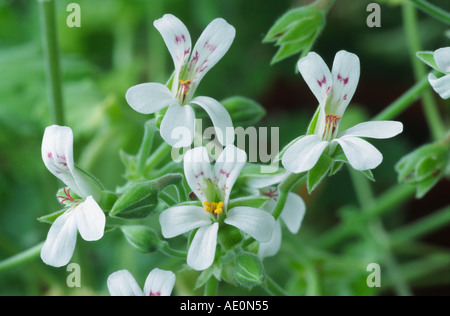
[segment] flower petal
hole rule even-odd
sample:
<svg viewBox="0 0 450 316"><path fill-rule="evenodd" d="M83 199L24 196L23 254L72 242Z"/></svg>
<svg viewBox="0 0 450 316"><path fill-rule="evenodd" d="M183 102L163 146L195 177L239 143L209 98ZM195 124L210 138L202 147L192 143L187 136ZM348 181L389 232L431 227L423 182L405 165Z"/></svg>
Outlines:
<svg viewBox="0 0 450 316"><path fill-rule="evenodd" d="M322 58L318 54L314 52L310 52L308 55L300 59L297 65L299 70L305 81L315 96L321 106L325 106L326 101L330 92L333 83L331 74L329 69Z"/></svg>
<svg viewBox="0 0 450 316"><path fill-rule="evenodd" d="M277 221L273 232L272 237L268 242L261 242L259 246L258 253L258 257L263 258L273 256L278 253L279 250L281 246L282 238L282 232L280 223Z"/></svg>
<svg viewBox="0 0 450 316"><path fill-rule="evenodd" d="M214 174L217 181L217 188L220 193L221 191L221 198L224 203L226 210L228 203L229 197L233 186L245 164L247 160L246 152L242 150L231 144L226 146L218 158L214 166Z"/></svg>
<svg viewBox="0 0 450 316"><path fill-rule="evenodd" d="M286 151L282 158L282 163L286 170L295 173L299 173L307 171L314 167L324 150L328 146L329 142L322 140L320 136L316 135L307 135L299 140L286 150Z"/></svg>
<svg viewBox="0 0 450 316"><path fill-rule="evenodd" d="M46 128L44 133L41 150L43 161L49 171L62 181L78 195L80 196L84 196L83 191L79 188L71 170L74 170L73 147L73 133L71 128L61 126L53 125Z"/></svg>
<svg viewBox="0 0 450 316"><path fill-rule="evenodd" d="M43 160L48 170L67 185L72 190L81 197L86 197L89 195L93 195L98 199L101 193L101 188L75 166L73 156L73 131L68 127L54 125L46 128L44 133L41 151Z"/></svg>
<svg viewBox="0 0 450 316"><path fill-rule="evenodd" d="M226 219L224 221L225 223L236 227L248 234L252 237L261 242L268 242L272 237L272 233L274 229L275 225L275 221L272 215L262 210L250 207L235 207L228 211Z"/></svg>
<svg viewBox="0 0 450 316"><path fill-rule="evenodd" d="M136 281L132 275L128 270L120 270L113 273L108 277L107 282L107 286L111 296L143 296L143 293Z"/></svg>
<svg viewBox="0 0 450 316"><path fill-rule="evenodd" d="M446 48L441 48L436 50L433 55L436 63L439 68L442 72L447 74L450 73L450 47L444 47Z"/></svg>
<svg viewBox="0 0 450 316"><path fill-rule="evenodd" d="M350 164L354 169L359 170L365 170L372 169L378 166L382 161L383 157L381 153L372 145L366 141L357 137L350 136L341 137L332 141L340 144Z"/></svg>
<svg viewBox="0 0 450 316"><path fill-rule="evenodd" d="M202 207L196 206L176 206L165 210L160 214L159 219L162 231L163 236L166 238L171 238L183 234L192 230L199 227L205 226L211 224L212 219L212 215L204 210Z"/></svg>
<svg viewBox="0 0 450 316"><path fill-rule="evenodd" d="M284 207L280 216L283 221L291 233L295 234L299 231L302 222L305 215L306 209L305 203L301 197L294 193L289 193Z"/></svg>
<svg viewBox="0 0 450 316"><path fill-rule="evenodd" d="M155 21L154 20L154 25L161 34L174 62L175 72L174 82L178 83L180 72L183 67L187 62L191 52L191 38L188 30L184 24L176 17L170 14L166 14L161 18ZM177 85L174 85L175 90Z"/></svg>
<svg viewBox="0 0 450 316"><path fill-rule="evenodd" d="M173 147L178 148L190 146L192 144L194 136L195 120L195 113L190 105L186 105L182 106L177 103L170 105L161 123L160 130L161 136L167 143Z"/></svg>
<svg viewBox="0 0 450 316"><path fill-rule="evenodd" d="M167 271L155 268L149 274L146 280L144 287L144 294L148 296L170 296L174 286L176 278L175 274L171 271Z"/></svg>
<svg viewBox="0 0 450 316"><path fill-rule="evenodd" d="M209 156L206 147L197 147L185 153L184 160L184 170L186 179L191 189L202 202L213 200L215 194L214 183L211 181L215 181L214 174L213 174Z"/></svg>
<svg viewBox="0 0 450 316"><path fill-rule="evenodd" d="M230 47L235 37L235 28L229 24L222 18L217 18L210 23L205 29L198 40L193 50L191 57L187 66L187 77L184 79L188 79L192 81L191 87L188 93L187 100L191 99L194 92L200 81L207 72L223 57Z"/></svg>
<svg viewBox="0 0 450 316"><path fill-rule="evenodd" d="M442 99L446 100L450 98L450 74L448 74L442 77L438 78L432 73L430 73L428 77L429 81L435 92L439 94Z"/></svg>
<svg viewBox="0 0 450 316"><path fill-rule="evenodd" d="M211 266L214 261L215 254L217 243L217 238L219 226L219 223L215 222L214 224L202 227L198 229L190 246L187 257L187 262L189 266L195 270L199 271L204 270Z"/></svg>
<svg viewBox="0 0 450 316"><path fill-rule="evenodd" d="M173 97L169 89L164 85L157 83L141 83L143 84L136 85L128 89L125 96L128 103L134 110L140 113L145 114L149 114L154 113L170 105L178 102L176 98Z"/></svg>
<svg viewBox="0 0 450 316"><path fill-rule="evenodd" d="M100 207L97 203L92 196L88 196L85 201L78 205L73 211L76 222L77 227L80 234L83 239L87 241L93 241L101 239L103 236L105 227L106 219L105 215Z"/></svg>
<svg viewBox="0 0 450 316"><path fill-rule="evenodd" d="M56 219L49 231L45 242L41 250L41 257L44 263L55 267L59 267L67 265L72 257L75 248L77 236L77 229L74 216L70 210Z"/></svg>
<svg viewBox="0 0 450 316"><path fill-rule="evenodd" d="M327 110L328 115L332 113L341 116L343 115L355 92L359 81L360 73L360 62L357 55L342 50L337 53L334 60L332 71L333 82L332 101L331 103L332 109Z"/></svg>
<svg viewBox="0 0 450 316"><path fill-rule="evenodd" d="M232 120L228 112L222 104L215 100L211 98L207 97L197 97L190 102L196 104L205 110L211 119L215 129L217 138L222 145L226 145L234 143L234 129L233 125Z"/></svg>
<svg viewBox="0 0 450 316"><path fill-rule="evenodd" d="M396 121L372 121L368 122L364 122L356 125L344 131L339 137L347 136L368 137L370 138L383 139L394 137L399 134L403 131L403 123Z"/></svg>

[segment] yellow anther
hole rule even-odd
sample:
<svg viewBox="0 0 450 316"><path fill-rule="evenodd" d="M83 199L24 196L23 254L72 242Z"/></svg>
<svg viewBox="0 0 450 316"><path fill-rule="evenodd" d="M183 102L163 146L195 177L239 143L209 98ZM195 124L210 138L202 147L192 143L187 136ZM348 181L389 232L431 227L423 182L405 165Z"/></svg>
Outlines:
<svg viewBox="0 0 450 316"><path fill-rule="evenodd" d="M223 209L224 203L222 202L217 203L212 201L206 201L201 204L204 206L204 210L216 216L217 214L221 214L223 211Z"/></svg>

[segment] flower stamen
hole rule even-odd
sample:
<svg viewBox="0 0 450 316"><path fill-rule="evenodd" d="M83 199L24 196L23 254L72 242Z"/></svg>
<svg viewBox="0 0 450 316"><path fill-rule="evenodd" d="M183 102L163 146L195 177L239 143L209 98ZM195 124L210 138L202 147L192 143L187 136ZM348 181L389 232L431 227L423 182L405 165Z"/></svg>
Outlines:
<svg viewBox="0 0 450 316"><path fill-rule="evenodd" d="M178 96L179 98L182 97L182 102L184 103L186 96L187 93L192 82L189 80L179 80L180 84L180 87L178 92Z"/></svg>
<svg viewBox="0 0 450 316"><path fill-rule="evenodd" d="M217 215L222 213L223 212L223 208L224 204L221 200L219 203L217 203L210 201L204 201L203 204L205 211L206 211L217 217Z"/></svg>
<svg viewBox="0 0 450 316"><path fill-rule="evenodd" d="M327 114L326 117L326 123L324 131L322 137L323 140L327 140L329 141L333 139L336 135L338 124L342 117L335 114Z"/></svg>

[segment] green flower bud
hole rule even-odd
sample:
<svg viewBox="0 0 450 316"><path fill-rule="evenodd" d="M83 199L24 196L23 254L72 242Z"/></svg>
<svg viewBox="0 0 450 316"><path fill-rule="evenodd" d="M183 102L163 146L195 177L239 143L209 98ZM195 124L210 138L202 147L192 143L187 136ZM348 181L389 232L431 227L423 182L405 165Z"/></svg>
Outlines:
<svg viewBox="0 0 450 316"><path fill-rule="evenodd" d="M118 198L111 210L110 215L113 216L126 219L130 219L145 218L155 210L159 202L158 198L159 192L166 187L177 183L182 180L182 174L169 174L154 180L138 183L133 185L124 193Z"/></svg>
<svg viewBox="0 0 450 316"><path fill-rule="evenodd" d="M233 279L240 285L244 287L251 287L256 285L260 285L264 280L264 275L263 266L260 260L256 255L248 253L242 253L237 256L234 270L233 275Z"/></svg>

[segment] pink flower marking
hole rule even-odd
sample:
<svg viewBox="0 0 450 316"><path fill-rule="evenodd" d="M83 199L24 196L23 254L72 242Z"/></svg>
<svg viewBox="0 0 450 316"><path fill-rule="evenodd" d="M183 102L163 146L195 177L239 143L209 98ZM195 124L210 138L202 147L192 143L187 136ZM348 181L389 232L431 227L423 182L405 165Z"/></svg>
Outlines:
<svg viewBox="0 0 450 316"><path fill-rule="evenodd" d="M321 88L323 84L326 84L326 79L325 74L322 79L323 80L317 80L318 83Z"/></svg>
<svg viewBox="0 0 450 316"><path fill-rule="evenodd" d="M344 82L342 83L345 85L348 83L349 79L349 77L345 78L343 78L339 73L337 77L338 81Z"/></svg>
<svg viewBox="0 0 450 316"><path fill-rule="evenodd" d="M150 292L149 296L161 296L161 292L159 291L155 292L151 291Z"/></svg>
<svg viewBox="0 0 450 316"><path fill-rule="evenodd" d="M220 172L220 174L222 174L226 176L228 178L230 175L230 173L227 173L225 170L221 169Z"/></svg>

